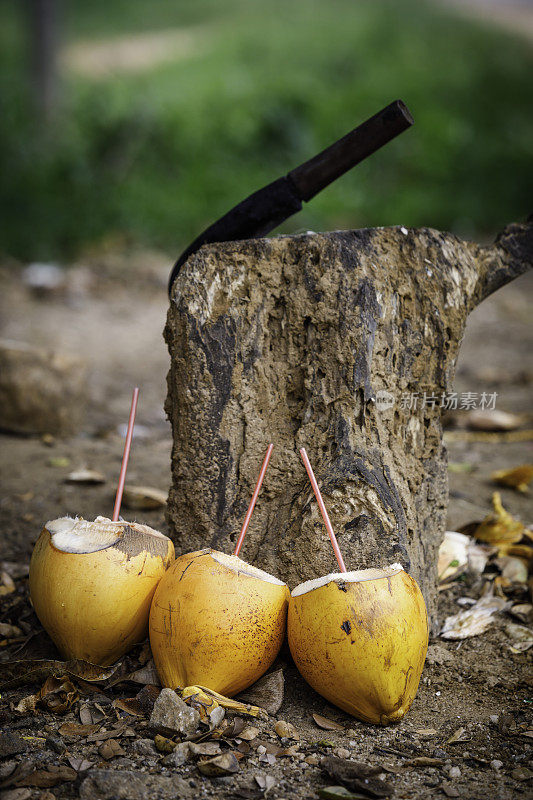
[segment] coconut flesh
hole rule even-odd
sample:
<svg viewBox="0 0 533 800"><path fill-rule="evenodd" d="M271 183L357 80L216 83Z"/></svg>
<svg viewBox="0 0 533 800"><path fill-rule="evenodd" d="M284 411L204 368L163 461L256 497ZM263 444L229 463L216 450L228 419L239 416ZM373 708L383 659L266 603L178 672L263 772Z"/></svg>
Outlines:
<svg viewBox="0 0 533 800"><path fill-rule="evenodd" d="M256 578L277 585L283 586L285 583L274 576L244 561L237 556L233 555L228 555L221 552L205 549L199 553L210 553L213 559L218 563L226 567L237 574L242 574L246 576Z"/></svg>
<svg viewBox="0 0 533 800"><path fill-rule="evenodd" d="M295 597L306 594L331 582L342 583L357 583L384 578L389 578L403 570L403 568L400 564L396 563L382 569L376 568L371 568L342 573L331 573L327 575L301 583L291 592L291 596Z"/></svg>
<svg viewBox="0 0 533 800"><path fill-rule="evenodd" d="M93 522L76 517L72 518L67 516L46 522L45 528L50 534L52 544L57 549L67 553L88 554L110 547L123 537L126 528L133 526L135 530L142 534L162 539L168 539L163 534L144 525L122 521L114 522L104 516L98 516Z"/></svg>

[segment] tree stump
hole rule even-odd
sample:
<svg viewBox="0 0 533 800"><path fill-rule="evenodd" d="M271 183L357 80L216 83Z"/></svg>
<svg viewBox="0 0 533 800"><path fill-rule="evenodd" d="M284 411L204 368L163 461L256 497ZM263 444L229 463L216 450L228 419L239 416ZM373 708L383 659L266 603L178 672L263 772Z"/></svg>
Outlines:
<svg viewBox="0 0 533 800"><path fill-rule="evenodd" d="M448 497L447 462L441 427L441 402L452 390L455 364L468 313L489 294L526 270L533 260L533 225L510 225L491 246L484 247L431 229L381 228L260 239L205 246L190 258L175 281L165 333L171 357L166 408L173 430L172 477L167 516L179 553L209 546L230 552L240 528L268 442L276 445L242 551L242 558L281 577L292 589L299 582L338 570L298 449L305 445L316 473L348 570L399 562L419 583L435 626L437 549L443 537Z"/></svg>

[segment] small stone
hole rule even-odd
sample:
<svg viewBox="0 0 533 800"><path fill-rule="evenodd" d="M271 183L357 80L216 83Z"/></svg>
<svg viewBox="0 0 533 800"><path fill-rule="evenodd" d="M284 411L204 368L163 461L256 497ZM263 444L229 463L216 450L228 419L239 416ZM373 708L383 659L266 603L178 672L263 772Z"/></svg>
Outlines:
<svg viewBox="0 0 533 800"><path fill-rule="evenodd" d="M171 689L164 688L155 702L153 710L150 719L150 725L168 730L172 733L192 734L196 732L200 722L200 717L199 712L189 706Z"/></svg>
<svg viewBox="0 0 533 800"><path fill-rule="evenodd" d="M96 769L90 771L80 787L79 794L80 800L144 800L152 800L156 797L160 800L173 800L177 797L183 800L193 797L193 792L185 780L175 776L163 776L147 774L140 771L126 770Z"/></svg>
<svg viewBox="0 0 533 800"><path fill-rule="evenodd" d="M209 715L209 725L211 731L216 728L223 722L225 715L225 710L222 706L218 706L213 709Z"/></svg>
<svg viewBox="0 0 533 800"><path fill-rule="evenodd" d="M340 747L339 747L333 750L333 752L336 757L343 759L348 759L350 756L350 751L344 748Z"/></svg>
<svg viewBox="0 0 533 800"><path fill-rule="evenodd" d="M459 767L457 766L452 766L448 771L448 775L450 779L456 779L460 777L461 777L461 771Z"/></svg>
<svg viewBox="0 0 533 800"><path fill-rule="evenodd" d="M438 758L446 758L447 754L443 749L439 748L435 748L433 751L433 757Z"/></svg>
<svg viewBox="0 0 533 800"><path fill-rule="evenodd" d="M100 756L106 760L110 760L116 757L125 755L125 752L119 743L116 739L108 739L107 741L103 742L98 749Z"/></svg>
<svg viewBox="0 0 533 800"><path fill-rule="evenodd" d="M59 435L69 435L77 432L82 425L88 393L86 375L86 365L77 358L44 350L25 343L2 340L0 344L0 427L16 433L35 434L49 433Z"/></svg>
<svg viewBox="0 0 533 800"><path fill-rule="evenodd" d="M290 739L299 740L299 735L293 725L283 720L279 720L274 727L275 731L280 738L286 738Z"/></svg>
<svg viewBox="0 0 533 800"><path fill-rule="evenodd" d="M232 752L227 752L206 761L199 761L198 768L201 773L209 777L221 777L230 775L239 771L239 764L235 756Z"/></svg>
<svg viewBox="0 0 533 800"><path fill-rule="evenodd" d="M149 739L138 739L132 743L132 750L135 754L143 756L155 756L159 754L153 742Z"/></svg>
<svg viewBox="0 0 533 800"><path fill-rule="evenodd" d="M502 768L503 764L503 762L497 759L490 761L490 765L493 770L497 772Z"/></svg>
<svg viewBox="0 0 533 800"><path fill-rule="evenodd" d="M2 800L28 800L31 796L31 790L26 788L18 788L2 792ZM38 796L41 798L43 795Z"/></svg>
<svg viewBox="0 0 533 800"><path fill-rule="evenodd" d="M447 797L454 798L460 797L458 789L451 783L443 782L440 786L441 789Z"/></svg>
<svg viewBox="0 0 533 800"><path fill-rule="evenodd" d="M165 766L170 767L179 767L186 763L191 754L190 745L188 742L184 742L177 745L173 751L163 759L161 763Z"/></svg>
<svg viewBox="0 0 533 800"><path fill-rule="evenodd" d="M0 758L4 758L21 753L26 751L27 746L24 740L20 737L11 733L0 734Z"/></svg>
<svg viewBox="0 0 533 800"><path fill-rule="evenodd" d="M533 776L533 772L526 767L522 766L512 769L511 777L518 781L526 781L530 780Z"/></svg>

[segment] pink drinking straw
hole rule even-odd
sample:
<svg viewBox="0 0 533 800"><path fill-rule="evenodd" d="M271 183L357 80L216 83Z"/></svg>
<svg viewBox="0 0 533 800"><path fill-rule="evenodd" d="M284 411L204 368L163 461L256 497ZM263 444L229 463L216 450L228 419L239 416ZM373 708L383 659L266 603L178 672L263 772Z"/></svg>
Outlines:
<svg viewBox="0 0 533 800"><path fill-rule="evenodd" d="M314 474L305 449L301 447L300 453L310 480L314 492L328 533L330 538L333 549L341 572L347 572L329 517Z"/></svg>
<svg viewBox="0 0 533 800"><path fill-rule="evenodd" d="M125 482L125 478L130 454L137 405L139 392L139 388L135 387L133 391L131 407L129 418L123 457L116 495L112 521L118 522Z"/></svg>
<svg viewBox="0 0 533 800"><path fill-rule="evenodd" d="M268 465L273 448L272 442L268 447L266 454L264 458L259 476L245 517L237 543L233 555L238 556L240 550L250 521L258 495L260 491L261 487Z"/></svg>

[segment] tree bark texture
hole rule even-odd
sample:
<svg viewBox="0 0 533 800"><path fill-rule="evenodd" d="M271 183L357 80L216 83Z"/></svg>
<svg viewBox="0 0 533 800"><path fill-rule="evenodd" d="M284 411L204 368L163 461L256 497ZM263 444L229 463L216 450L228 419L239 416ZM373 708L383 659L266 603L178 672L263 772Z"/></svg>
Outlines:
<svg viewBox="0 0 533 800"><path fill-rule="evenodd" d="M526 270L533 260L533 225L511 225L487 248L431 229L382 228L261 239L205 246L189 259L174 284L165 334L171 358L166 409L173 431L172 477L167 516L179 553L210 546L230 553L240 528L266 448L273 441L275 448L241 554L243 558L287 581L291 589L299 582L337 570L334 555L298 451L304 445L314 467L348 570L399 562L419 583L435 626L437 550L443 536L448 498L447 465L440 416L442 395L452 390L455 364L468 313L489 294ZM404 408L400 398L413 394L420 398L416 408Z"/></svg>

